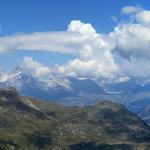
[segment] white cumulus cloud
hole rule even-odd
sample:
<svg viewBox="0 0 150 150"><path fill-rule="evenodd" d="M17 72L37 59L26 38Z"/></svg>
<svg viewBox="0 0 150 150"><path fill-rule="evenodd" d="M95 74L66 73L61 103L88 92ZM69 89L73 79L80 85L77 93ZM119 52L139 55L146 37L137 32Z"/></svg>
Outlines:
<svg viewBox="0 0 150 150"><path fill-rule="evenodd" d="M0 42L1 52L7 51L18 50L34 50L53 51L61 53L69 53L75 56L76 58L63 65L58 67L59 72L66 75L87 76L95 77L96 76L110 76L117 71L117 66L114 61L111 51L111 46L107 40L107 36L97 33L96 32L92 25L88 23L84 23L78 20L73 20L68 26L67 31L53 32L41 32L27 34L15 35L0 38ZM30 70L29 72L34 74L39 77L49 73L49 69L36 61L34 61L30 58L26 57L23 62L23 66L26 70Z"/></svg>
<svg viewBox="0 0 150 150"><path fill-rule="evenodd" d="M130 76L143 77L149 77L150 75L150 37L150 10L144 10L142 7L128 6L121 9L122 13L128 16L129 20L123 23L122 22L117 25L111 33L105 34L97 33L93 26L89 23L84 23L79 20L73 20L68 26L67 31L47 32L39 32L24 34L13 35L4 37L0 37L0 52L13 51L13 50L44 51L54 51L60 53L64 53L74 55L75 59L69 61L65 64L55 66L51 68L45 66L41 63L28 57L24 58L22 66L28 73L33 75L39 78L44 78L53 74L53 73L57 73L63 76L88 77L93 78L106 77L121 76L126 77Z"/></svg>
<svg viewBox="0 0 150 150"><path fill-rule="evenodd" d="M50 68L49 68L45 66L41 63L35 60L34 60L30 57L24 57L21 67L23 69L24 73L32 76L36 78L45 79L49 78L50 76L51 71Z"/></svg>

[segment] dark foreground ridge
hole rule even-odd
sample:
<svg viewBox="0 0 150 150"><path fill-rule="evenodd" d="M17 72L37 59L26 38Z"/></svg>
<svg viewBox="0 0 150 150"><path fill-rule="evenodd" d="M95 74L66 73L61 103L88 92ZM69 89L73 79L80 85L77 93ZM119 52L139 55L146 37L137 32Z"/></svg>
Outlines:
<svg viewBox="0 0 150 150"><path fill-rule="evenodd" d="M80 107L67 107L61 106L57 104L48 102L36 100L31 98L25 97L20 96L18 92L15 89L11 88L10 89L0 90L0 150L66 150L150 150L150 127L146 124L138 117L131 113L124 107L120 104L104 101L92 106L82 108Z"/></svg>

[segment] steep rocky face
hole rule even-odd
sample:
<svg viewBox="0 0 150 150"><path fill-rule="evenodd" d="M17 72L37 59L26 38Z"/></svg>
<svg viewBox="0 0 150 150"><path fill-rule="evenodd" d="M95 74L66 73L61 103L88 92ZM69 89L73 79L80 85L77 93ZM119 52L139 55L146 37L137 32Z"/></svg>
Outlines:
<svg viewBox="0 0 150 150"><path fill-rule="evenodd" d="M150 127L146 124L138 117L131 113L125 108L122 105L110 102L104 101L91 106L80 108L82 107L67 107L63 106L53 103L36 100L31 98L25 97L20 96L16 90L11 88L11 89L0 90L0 149L5 150L9 149L10 150L20 150L24 149L29 150L35 150L39 149L45 150L54 149L79 150L77 149L89 150L93 150L104 149L108 150L125 149L134 150L133 147L142 148L150 148Z"/></svg>

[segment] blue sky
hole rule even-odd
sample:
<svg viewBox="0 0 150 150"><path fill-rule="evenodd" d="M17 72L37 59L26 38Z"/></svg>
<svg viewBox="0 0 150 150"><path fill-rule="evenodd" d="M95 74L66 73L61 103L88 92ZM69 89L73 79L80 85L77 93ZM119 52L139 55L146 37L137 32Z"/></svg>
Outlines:
<svg viewBox="0 0 150 150"><path fill-rule="evenodd" d="M51 31L58 30L65 30L70 21L77 19L81 20L84 22L90 22L95 28L99 32L106 33L109 31L111 31L114 24L111 19L111 16L116 16L120 15L120 9L125 6L138 4L146 9L150 8L149 1L145 0L93 0L12 0L14 1L6 0L0 0L0 22L2 30L1 35L13 34L17 32L25 32L42 31L53 30Z"/></svg>
<svg viewBox="0 0 150 150"><path fill-rule="evenodd" d="M6 0L0 0L0 23L1 27L0 36L3 37L17 34L26 33L40 32L49 31L65 31L70 21L75 20L80 20L85 23L89 22L95 28L96 32L106 34L112 31L116 25L113 21L111 17L114 16L120 18L124 17L120 12L122 7L128 6L132 5L133 6L139 5L145 9L150 10L150 2L147 0L12 0L14 1ZM67 54L62 54L55 52L51 52L35 51L37 52L22 50L24 51L19 51L9 52L4 54L0 54L0 69L11 69L19 65L21 60L26 56L32 57L34 59L39 61L48 66L51 66L55 64L63 64L69 60L73 59L74 56Z"/></svg>

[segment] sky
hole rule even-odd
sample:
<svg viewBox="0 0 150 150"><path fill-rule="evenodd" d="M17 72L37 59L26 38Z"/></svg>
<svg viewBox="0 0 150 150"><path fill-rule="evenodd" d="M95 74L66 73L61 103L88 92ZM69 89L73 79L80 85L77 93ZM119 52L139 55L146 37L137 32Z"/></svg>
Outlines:
<svg viewBox="0 0 150 150"><path fill-rule="evenodd" d="M71 20L81 20L84 22L89 22L93 25L97 32L106 33L113 30L114 24L111 19L111 16L120 16L120 9L125 6L132 5L136 5L138 4L145 8L150 8L148 0L115 0L117 1L111 0L12 0L14 1L6 0L0 0L0 19L2 31L1 30L1 35L7 35L16 33L21 32L47 31L61 31L66 29Z"/></svg>
<svg viewBox="0 0 150 150"><path fill-rule="evenodd" d="M150 38L148 34L150 31L150 20L148 19L150 7L150 2L146 0L65 0L12 0L14 1L6 0L0 0L0 71L6 70L8 71L18 66L23 66L26 72L32 72L35 66L41 70L35 70L38 77L48 75L53 72L71 76L92 77L131 76L150 77L149 65L150 66L149 60L150 54L149 49ZM29 61L32 65L28 65Z"/></svg>

